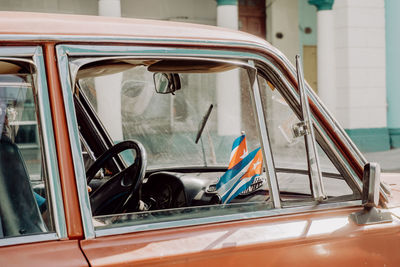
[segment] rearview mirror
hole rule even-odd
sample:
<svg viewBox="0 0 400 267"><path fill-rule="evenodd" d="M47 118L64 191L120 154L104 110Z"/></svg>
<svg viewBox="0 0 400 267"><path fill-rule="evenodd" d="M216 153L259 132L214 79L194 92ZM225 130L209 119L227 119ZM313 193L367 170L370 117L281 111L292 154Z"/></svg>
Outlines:
<svg viewBox="0 0 400 267"><path fill-rule="evenodd" d="M162 94L167 94L171 93L174 94L174 92L180 89L181 89L180 77L178 74L174 73L154 73L153 76L154 83L156 92Z"/></svg>

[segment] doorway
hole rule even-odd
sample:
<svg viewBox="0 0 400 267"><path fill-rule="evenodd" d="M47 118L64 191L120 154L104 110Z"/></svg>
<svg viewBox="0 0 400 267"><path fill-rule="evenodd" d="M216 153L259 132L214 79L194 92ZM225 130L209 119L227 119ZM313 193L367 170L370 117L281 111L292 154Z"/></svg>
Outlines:
<svg viewBox="0 0 400 267"><path fill-rule="evenodd" d="M266 39L266 21L265 4L265 0L239 0L239 30L255 35L261 38Z"/></svg>

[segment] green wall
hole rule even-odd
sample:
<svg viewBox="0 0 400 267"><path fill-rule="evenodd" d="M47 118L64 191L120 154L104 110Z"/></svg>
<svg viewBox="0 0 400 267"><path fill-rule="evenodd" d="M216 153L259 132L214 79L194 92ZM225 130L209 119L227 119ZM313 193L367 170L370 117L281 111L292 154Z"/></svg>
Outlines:
<svg viewBox="0 0 400 267"><path fill-rule="evenodd" d="M387 128L369 128L367 129L347 129L345 130L355 144L362 152L366 152L385 151L390 149L389 140L389 133Z"/></svg>
<svg viewBox="0 0 400 267"><path fill-rule="evenodd" d="M400 51L400 32L399 28L400 22L400 18L399 14L400 10L400 0L385 0L385 13L386 47L386 77L387 99L388 108L387 111L387 122L390 136L391 146L396 148L400 148L400 77L399 73Z"/></svg>

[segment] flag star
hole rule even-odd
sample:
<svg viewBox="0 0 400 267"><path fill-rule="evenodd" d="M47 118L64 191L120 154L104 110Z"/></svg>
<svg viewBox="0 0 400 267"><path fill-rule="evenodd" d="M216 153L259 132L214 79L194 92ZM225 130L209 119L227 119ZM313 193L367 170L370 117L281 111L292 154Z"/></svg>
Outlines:
<svg viewBox="0 0 400 267"><path fill-rule="evenodd" d="M248 153L245 148L241 157L240 156L241 159L245 158L248 154Z"/></svg>
<svg viewBox="0 0 400 267"><path fill-rule="evenodd" d="M257 162L253 164L253 170L255 170L260 163L261 165L261 161L257 161Z"/></svg>

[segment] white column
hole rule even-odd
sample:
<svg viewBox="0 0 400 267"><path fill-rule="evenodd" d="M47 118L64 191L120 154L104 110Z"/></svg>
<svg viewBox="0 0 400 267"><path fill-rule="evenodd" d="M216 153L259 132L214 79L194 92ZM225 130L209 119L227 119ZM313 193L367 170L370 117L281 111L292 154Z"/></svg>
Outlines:
<svg viewBox="0 0 400 267"><path fill-rule="evenodd" d="M111 137L115 141L123 141L121 108L121 92L122 74L120 73L104 76L95 78L95 82L97 98L97 108L99 117L106 128ZM98 2L99 16L120 17L121 15L120 0L99 0Z"/></svg>
<svg viewBox="0 0 400 267"><path fill-rule="evenodd" d="M121 7L120 0L98 0L98 12L99 16L119 17L121 17Z"/></svg>
<svg viewBox="0 0 400 267"><path fill-rule="evenodd" d="M238 6L236 5L219 5L217 8L217 26L233 29L237 30L238 28Z"/></svg>
<svg viewBox="0 0 400 267"><path fill-rule="evenodd" d="M239 70L234 70L217 75L217 90L218 112L218 135L239 135L241 131L241 110L240 91ZM238 30L238 11L237 0L221 1L217 1L218 5L217 10L217 26Z"/></svg>
<svg viewBox="0 0 400 267"><path fill-rule="evenodd" d="M317 36L317 55L318 75L317 79L318 85L318 92L319 96L331 112L334 114L336 113L336 88L335 84L336 76L335 71L336 67L335 62L335 39L334 18L332 10L320 10L317 14L317 21L318 25Z"/></svg>
<svg viewBox="0 0 400 267"><path fill-rule="evenodd" d="M393 95L386 96L386 58L392 61L396 54L386 52L386 38L391 35L385 32L385 23L389 10L393 9L390 1L378 0L361 1L357 0L335 0L334 8L336 29L336 70L337 76L336 85L337 89L336 116L338 120L359 148L364 152L390 149L390 144L387 121L387 100L393 100ZM398 34L398 26L393 21L390 25L394 27ZM393 72L397 76L395 68Z"/></svg>
<svg viewBox="0 0 400 267"><path fill-rule="evenodd" d="M98 115L103 124L113 140L116 141L122 141L123 139L122 125L121 106L121 90L122 74L118 73L118 74L96 77L95 82L97 102L97 109Z"/></svg>

